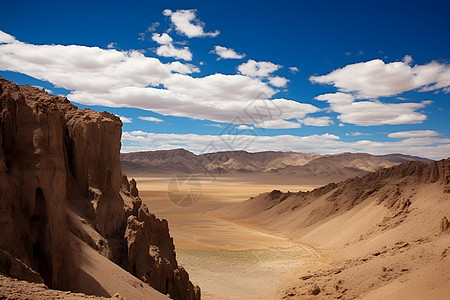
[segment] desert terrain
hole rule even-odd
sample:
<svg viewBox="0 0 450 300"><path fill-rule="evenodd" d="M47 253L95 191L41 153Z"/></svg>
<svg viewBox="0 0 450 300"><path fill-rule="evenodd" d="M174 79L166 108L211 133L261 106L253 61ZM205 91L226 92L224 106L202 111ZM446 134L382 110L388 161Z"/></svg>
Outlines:
<svg viewBox="0 0 450 300"><path fill-rule="evenodd" d="M235 176L195 177L201 184L202 191L200 197L194 205L187 207L176 206L168 196L168 188L171 177L142 177L136 179L141 199L157 217L168 219L170 231L176 247L177 259L182 266L189 270L191 280L202 288L202 299L275 299L280 286L288 279L293 270L300 268L310 261L317 261L321 257L315 249L302 243L296 242L258 227L256 223L252 226L211 214L211 211L229 204L241 202L263 191L277 187L285 191L311 190L318 185L309 185L287 184L281 180L269 182L266 177L256 176L249 178ZM190 194L188 187L180 187L180 192Z"/></svg>
<svg viewBox="0 0 450 300"><path fill-rule="evenodd" d="M325 185L321 182L302 186L290 178L277 177L228 175L215 177L215 182L208 177L195 177L201 184L201 195L191 207L179 207L170 200L170 177L138 178L140 196L156 215L168 219L180 264L189 269L192 281L202 287L202 297L206 299L373 299L446 299L450 292L450 275L449 268L450 234L441 228L443 218L450 215L450 206L448 188L449 164L448 160L430 164L412 162L347 180L343 182ZM188 195L191 191L189 186L180 186L179 192Z"/></svg>
<svg viewBox="0 0 450 300"><path fill-rule="evenodd" d="M314 153L229 151L197 155L182 149L120 155L121 120L110 113L78 109L65 98L51 95L36 87L20 86L0 78L2 118L0 124L0 222L0 298L11 299L83 299L93 296L132 299L181 299L185 300L214 299L355 299L447 299L450 294L450 223L450 159L434 161L399 154L376 156L365 153L348 153L320 155ZM139 181L127 177L122 168Z"/></svg>

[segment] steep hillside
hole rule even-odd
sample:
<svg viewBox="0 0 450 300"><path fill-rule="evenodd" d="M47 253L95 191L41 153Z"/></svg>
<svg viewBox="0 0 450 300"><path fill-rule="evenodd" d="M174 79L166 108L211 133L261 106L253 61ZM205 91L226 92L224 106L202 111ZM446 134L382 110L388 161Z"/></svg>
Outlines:
<svg viewBox="0 0 450 300"><path fill-rule="evenodd" d="M447 256L450 252L450 233L447 220L450 215L450 159L428 163L415 161L406 163L349 179L339 183L332 183L309 192L285 193L276 190L217 210L212 213L253 226L261 226L291 238L317 247L325 255L321 263L301 271L296 276L301 280L294 280L287 286L284 298L298 298L305 299L314 298L313 292L320 292L321 298L335 298L350 299L357 297L376 299L384 298L399 299L437 299L450 293L450 260Z"/></svg>
<svg viewBox="0 0 450 300"><path fill-rule="evenodd" d="M133 286L138 286L125 270L117 279L117 284L111 283L115 276L104 277L91 263L95 260L101 270L112 270L113 261L164 294L168 294L175 299L199 299L201 291L189 281L188 273L177 264L172 239L169 235L167 221L158 219L141 203L134 180L130 182L121 172L119 156L121 131L121 123L118 117L108 113L77 109L64 98L50 95L36 88L28 86L19 86L0 78L0 222L2 226L0 233L0 272L10 276L35 282L42 282L52 288L110 296L118 289L133 299ZM92 248L104 256L94 260ZM161 294L152 289L151 297L162 298Z"/></svg>

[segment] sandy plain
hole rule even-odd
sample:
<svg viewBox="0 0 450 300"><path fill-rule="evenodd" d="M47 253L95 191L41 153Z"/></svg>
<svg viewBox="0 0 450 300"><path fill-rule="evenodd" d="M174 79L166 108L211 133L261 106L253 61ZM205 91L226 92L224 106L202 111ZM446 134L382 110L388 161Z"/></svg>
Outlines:
<svg viewBox="0 0 450 300"><path fill-rule="evenodd" d="M439 182L432 184L404 183L406 187L402 195L410 200L410 207L401 220L386 207L377 203L377 195L362 204L334 217L318 222L307 228L296 225L303 215L317 209L325 198L318 198L303 210L285 217L280 217L287 208L290 212L288 201L282 203L287 206L275 212L268 211L254 218L262 199L257 195L277 189L286 192L306 191L325 184L324 182L300 181L288 177L248 176L242 175L211 178L168 177L137 178L141 198L157 216L168 219L171 233L174 239L179 263L187 269L193 282L201 286L203 299L413 299L450 299L450 274L449 270L450 234L440 232L439 226L441 218L450 214L449 194L443 192ZM235 204L256 196L251 203ZM320 286L320 295L313 293Z"/></svg>
<svg viewBox="0 0 450 300"><path fill-rule="evenodd" d="M280 288L296 269L319 259L319 254L312 248L307 245L290 240L258 227L257 224L245 224L215 216L209 212L225 205L246 200L263 192L278 189L285 191L311 190L321 184L312 184L300 185L286 178L220 176L214 178L208 177L162 176L136 178L141 199L157 217L168 219L171 235L173 236L179 263L187 269L193 282L202 288L202 299L274 299L279 292Z"/></svg>

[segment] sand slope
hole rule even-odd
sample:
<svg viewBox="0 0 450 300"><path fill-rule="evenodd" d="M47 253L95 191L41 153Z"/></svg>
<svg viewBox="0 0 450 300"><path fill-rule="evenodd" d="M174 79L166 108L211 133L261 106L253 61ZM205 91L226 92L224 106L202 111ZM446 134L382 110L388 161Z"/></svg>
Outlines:
<svg viewBox="0 0 450 300"><path fill-rule="evenodd" d="M98 295L102 295L108 297L117 294L126 299L134 299L138 300L151 299L169 299L169 297L160 293L145 283L135 277L97 252L88 245L79 239L75 235L71 235L71 245L74 257L79 268L77 276L79 289L87 294Z"/></svg>
<svg viewBox="0 0 450 300"><path fill-rule="evenodd" d="M284 234L299 241L307 243L325 251L321 264L312 265L296 273L283 292L279 294L279 298L315 298L317 293L322 298L330 298L351 299L357 297L372 299L446 299L450 294L450 234L446 232L440 233L440 221L445 216L450 217L450 159L428 164L416 162L405 164L373 173L337 184L331 184L307 193L283 193L276 191L266 193L242 203L233 204L213 212L227 218L234 218L249 225L257 224Z"/></svg>

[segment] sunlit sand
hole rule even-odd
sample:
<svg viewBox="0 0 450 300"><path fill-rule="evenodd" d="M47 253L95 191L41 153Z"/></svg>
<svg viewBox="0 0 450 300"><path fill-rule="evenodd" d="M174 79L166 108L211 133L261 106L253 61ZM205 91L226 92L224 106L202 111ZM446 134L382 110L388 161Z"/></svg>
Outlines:
<svg viewBox="0 0 450 300"><path fill-rule="evenodd" d="M308 261L318 259L314 249L307 246L245 224L236 223L213 215L210 211L228 204L246 200L263 192L278 189L286 191L310 190L318 185L297 185L286 179L282 185L279 180L270 182L266 178L250 182L244 178L229 177L208 177L196 178L201 184L201 193L192 206L180 207L174 204L169 194L171 177L137 178L138 186L142 200L156 216L168 219L171 234L174 239L179 263L187 269L193 282L202 287L202 297L206 299L234 299L238 298L255 299L274 299L279 288L292 271ZM179 193L190 193L188 188L180 186Z"/></svg>

